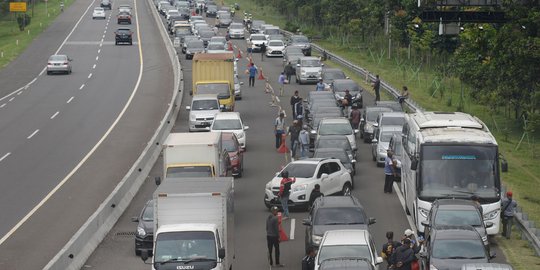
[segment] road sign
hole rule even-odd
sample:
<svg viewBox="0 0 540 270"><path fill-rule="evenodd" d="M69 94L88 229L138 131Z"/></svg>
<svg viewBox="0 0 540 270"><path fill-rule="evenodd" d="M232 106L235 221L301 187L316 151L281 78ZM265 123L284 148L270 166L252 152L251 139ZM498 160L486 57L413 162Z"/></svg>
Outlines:
<svg viewBox="0 0 540 270"><path fill-rule="evenodd" d="M27 10L27 3L25 2L10 2L10 12L26 12Z"/></svg>

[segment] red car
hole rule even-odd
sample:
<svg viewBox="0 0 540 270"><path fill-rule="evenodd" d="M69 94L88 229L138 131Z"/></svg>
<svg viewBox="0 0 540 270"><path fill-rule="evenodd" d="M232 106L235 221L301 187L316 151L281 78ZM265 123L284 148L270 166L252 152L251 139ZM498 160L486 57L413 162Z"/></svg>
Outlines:
<svg viewBox="0 0 540 270"><path fill-rule="evenodd" d="M245 150L241 148L239 143L235 134L231 132L222 132L222 143L223 147L228 153L230 158L233 176L237 177L241 177L243 173L244 166L243 165L243 154Z"/></svg>
<svg viewBox="0 0 540 270"><path fill-rule="evenodd" d="M127 12L120 12L117 16L117 23L120 24L124 23L131 24L131 14Z"/></svg>

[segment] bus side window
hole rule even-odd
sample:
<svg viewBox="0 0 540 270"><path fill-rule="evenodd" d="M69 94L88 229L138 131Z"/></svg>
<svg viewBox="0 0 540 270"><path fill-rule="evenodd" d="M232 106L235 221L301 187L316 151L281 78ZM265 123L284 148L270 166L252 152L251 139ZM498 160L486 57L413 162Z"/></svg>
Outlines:
<svg viewBox="0 0 540 270"><path fill-rule="evenodd" d="M408 149L407 139L409 131L409 127L407 123L406 122L403 126L402 135L402 145L405 150L405 151L409 152Z"/></svg>

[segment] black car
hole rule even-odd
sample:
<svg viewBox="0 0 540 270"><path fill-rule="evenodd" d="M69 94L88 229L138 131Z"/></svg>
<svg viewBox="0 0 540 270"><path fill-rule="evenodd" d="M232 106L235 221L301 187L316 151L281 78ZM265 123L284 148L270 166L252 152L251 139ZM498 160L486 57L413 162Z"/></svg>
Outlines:
<svg viewBox="0 0 540 270"><path fill-rule="evenodd" d="M307 56L311 56L311 45L309 40L306 36L302 35L292 35L289 39L289 46L301 47L299 48L301 48L304 55Z"/></svg>
<svg viewBox="0 0 540 270"><path fill-rule="evenodd" d="M457 270L461 270L462 265L470 263L487 263L496 256L490 253L485 247L479 234L472 226L433 226L430 232L426 239L424 252L420 252L421 262L421 269L434 269Z"/></svg>
<svg viewBox="0 0 540 270"><path fill-rule="evenodd" d="M354 174L355 176L356 168L355 170L356 165L356 161L355 159L351 159L349 155L345 149L339 148L316 148L314 153L313 158L334 158L339 159L346 169L348 169L351 175L351 179L353 179ZM353 189L354 187L354 179L353 181Z"/></svg>
<svg viewBox="0 0 540 270"><path fill-rule="evenodd" d="M351 95L352 95L353 99L352 104L357 104L359 108L363 108L363 99L361 93L363 90L354 80L348 79L336 79L331 83L331 88L336 97L340 99L344 97L346 89L347 91L348 89Z"/></svg>
<svg viewBox="0 0 540 270"><path fill-rule="evenodd" d="M216 17L218 9L219 8L215 5L208 5L207 8L206 13L206 17Z"/></svg>
<svg viewBox="0 0 540 270"><path fill-rule="evenodd" d="M106 9L111 10L112 8L112 2L109 0L102 0L100 6L105 9L108 10Z"/></svg>
<svg viewBox="0 0 540 270"><path fill-rule="evenodd" d="M132 221L138 223L136 232L135 237L135 253L138 257L141 253L141 251L146 250L151 255L153 248L153 200L148 200L145 204L138 217L132 217Z"/></svg>
<svg viewBox="0 0 540 270"><path fill-rule="evenodd" d="M314 144L314 148L315 150L319 148L339 148L345 150L351 160L356 159L356 151L353 150L351 145L350 142L345 135L327 135L323 136L319 136L315 142Z"/></svg>
<svg viewBox="0 0 540 270"><path fill-rule="evenodd" d="M360 203L358 199L353 196L325 196L316 199L309 213L308 218L303 220L303 223L306 227L305 234L305 246L306 250L310 247L318 247L325 232L329 230L352 229L360 229L367 230L368 226L376 222L374 218L368 218L363 207Z"/></svg>
<svg viewBox="0 0 540 270"><path fill-rule="evenodd" d="M348 79L344 72L341 69L337 68L326 68L325 70L324 68L322 75L323 83L330 85L332 84L332 82L336 79Z"/></svg>
<svg viewBox="0 0 540 270"><path fill-rule="evenodd" d="M337 258L327 259L321 262L320 267L319 265L319 270L376 270L373 266L370 261L364 258L352 258L345 257L341 258Z"/></svg>
<svg viewBox="0 0 540 270"><path fill-rule="evenodd" d="M132 38L133 32L128 28L120 28L115 31L115 44L117 45L122 43L126 43L130 45L132 45Z"/></svg>

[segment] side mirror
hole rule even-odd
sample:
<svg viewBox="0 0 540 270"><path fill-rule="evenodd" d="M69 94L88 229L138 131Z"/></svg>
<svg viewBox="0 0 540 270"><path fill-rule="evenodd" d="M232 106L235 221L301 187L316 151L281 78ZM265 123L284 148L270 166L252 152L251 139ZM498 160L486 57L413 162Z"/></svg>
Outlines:
<svg viewBox="0 0 540 270"><path fill-rule="evenodd" d="M320 180L323 180L327 178L328 178L328 174L327 173L323 173L320 178L322 179Z"/></svg>
<svg viewBox="0 0 540 270"><path fill-rule="evenodd" d="M189 110L192 108L190 106L186 106L186 110L190 111Z"/></svg>
<svg viewBox="0 0 540 270"><path fill-rule="evenodd" d="M356 128L354 131L355 134L358 134L359 132L358 128L357 130Z"/></svg>
<svg viewBox="0 0 540 270"><path fill-rule="evenodd" d="M318 133L314 130L311 130L310 132L311 134L315 134Z"/></svg>
<svg viewBox="0 0 540 270"><path fill-rule="evenodd" d="M248 130L249 128L249 126L244 126L244 130Z"/></svg>
<svg viewBox="0 0 540 270"><path fill-rule="evenodd" d="M381 257L376 257L375 263L376 265L379 264L383 263L383 258Z"/></svg>
<svg viewBox="0 0 540 270"><path fill-rule="evenodd" d="M323 63L321 65L323 68L325 64Z"/></svg>
<svg viewBox="0 0 540 270"><path fill-rule="evenodd" d="M356 163L358 161L354 159L353 160L352 158L351 163Z"/></svg>
<svg viewBox="0 0 540 270"><path fill-rule="evenodd" d="M218 257L221 259L225 258L225 250L224 248L220 248L218 251Z"/></svg>
<svg viewBox="0 0 540 270"><path fill-rule="evenodd" d="M375 138L374 138L370 141L375 144L379 141Z"/></svg>
<svg viewBox="0 0 540 270"><path fill-rule="evenodd" d="M373 125L374 127L378 127L379 126L378 123L374 123Z"/></svg>
<svg viewBox="0 0 540 270"><path fill-rule="evenodd" d="M155 178L155 182L158 187L161 183L161 177L157 176Z"/></svg>
<svg viewBox="0 0 540 270"><path fill-rule="evenodd" d="M410 165L411 170L416 170L418 165L418 160L415 158L414 157L411 161L411 167Z"/></svg>
<svg viewBox="0 0 540 270"><path fill-rule="evenodd" d="M308 226L312 226L312 222L308 219L303 219L302 224Z"/></svg>
<svg viewBox="0 0 540 270"><path fill-rule="evenodd" d="M148 260L149 256L148 251L146 250L141 250L141 258L145 263Z"/></svg>
<svg viewBox="0 0 540 270"><path fill-rule="evenodd" d="M376 223L376 219L372 217L371 216L368 220L368 225L371 225Z"/></svg>
<svg viewBox="0 0 540 270"><path fill-rule="evenodd" d="M131 220L133 222L139 222L139 218L136 216L137 217L132 217Z"/></svg>
<svg viewBox="0 0 540 270"><path fill-rule="evenodd" d="M485 225L486 228L490 228L494 226L494 223L492 222L486 222Z"/></svg>
<svg viewBox="0 0 540 270"><path fill-rule="evenodd" d="M296 64L296 67L300 67L300 64Z"/></svg>
<svg viewBox="0 0 540 270"><path fill-rule="evenodd" d="M430 224L425 221L423 221L422 220L421 225L425 227L430 227Z"/></svg>

